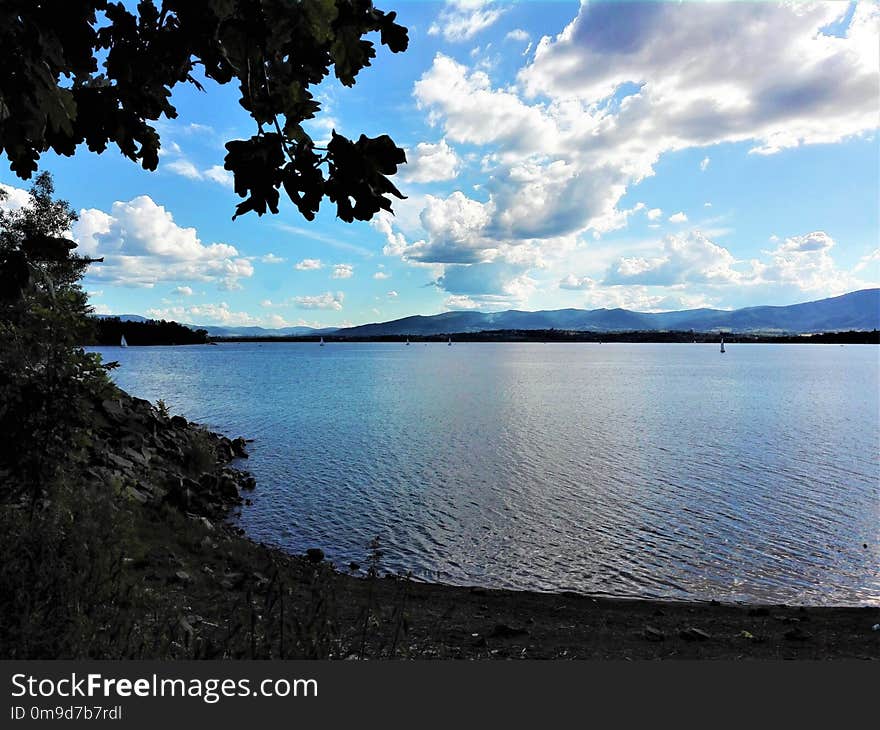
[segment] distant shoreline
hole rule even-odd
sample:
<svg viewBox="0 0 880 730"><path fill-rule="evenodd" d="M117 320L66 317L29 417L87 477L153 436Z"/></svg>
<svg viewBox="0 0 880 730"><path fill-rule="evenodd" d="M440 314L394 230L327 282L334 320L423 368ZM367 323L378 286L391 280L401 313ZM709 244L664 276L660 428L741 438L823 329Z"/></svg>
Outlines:
<svg viewBox="0 0 880 730"><path fill-rule="evenodd" d="M343 342L407 342L417 343L438 342L485 342L516 343L520 342L549 343L719 343L722 337L726 343L817 344L880 344L880 331L854 331L819 333L807 335L786 334L774 335L767 334L669 331L592 332L556 330L496 330L476 332L445 333L432 335L385 335L368 337L323 335L293 336L218 336L209 338L211 342L319 342L322 338L326 343Z"/></svg>

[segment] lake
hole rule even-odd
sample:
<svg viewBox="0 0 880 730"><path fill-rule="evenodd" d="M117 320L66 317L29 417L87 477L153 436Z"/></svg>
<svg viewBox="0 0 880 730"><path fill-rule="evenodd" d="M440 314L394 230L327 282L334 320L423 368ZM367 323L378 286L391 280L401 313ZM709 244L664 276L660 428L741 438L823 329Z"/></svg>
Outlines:
<svg viewBox="0 0 880 730"><path fill-rule="evenodd" d="M880 350L875 346L729 344L725 355L713 344L423 343L246 343L211 346L94 349L122 365L112 376L122 388L226 434L254 439L246 465L259 484L237 520L252 537L297 553L318 546L338 565L367 564L370 540L379 537L383 568L446 583L625 596L846 605L880 604Z"/></svg>

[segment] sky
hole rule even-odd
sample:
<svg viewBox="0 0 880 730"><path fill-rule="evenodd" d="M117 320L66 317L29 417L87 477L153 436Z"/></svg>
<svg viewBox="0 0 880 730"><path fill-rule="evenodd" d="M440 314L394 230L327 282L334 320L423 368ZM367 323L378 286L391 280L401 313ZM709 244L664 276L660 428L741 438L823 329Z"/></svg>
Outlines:
<svg viewBox="0 0 880 730"><path fill-rule="evenodd" d="M351 90L330 79L316 90L323 111L308 126L316 140L327 140L330 128L348 136L389 134L407 153L408 165L393 179L407 198L369 223L338 221L328 200L310 224L283 195L280 214L231 218L238 199L223 165L225 141L252 136L256 125L239 106L234 85L175 89L179 119L158 124L163 146L158 171L146 172L111 149L99 156L82 147L71 159L45 154L40 164L80 216L71 233L82 254L105 257L105 264L92 266L84 282L96 313L132 313L196 324L239 326L344 326L447 311L623 307L640 311L798 303L880 285L880 147L880 3L680 2L617 3L374 0L409 29L410 49L399 55L382 48ZM3 165L0 175L9 206L21 205L27 185Z"/></svg>

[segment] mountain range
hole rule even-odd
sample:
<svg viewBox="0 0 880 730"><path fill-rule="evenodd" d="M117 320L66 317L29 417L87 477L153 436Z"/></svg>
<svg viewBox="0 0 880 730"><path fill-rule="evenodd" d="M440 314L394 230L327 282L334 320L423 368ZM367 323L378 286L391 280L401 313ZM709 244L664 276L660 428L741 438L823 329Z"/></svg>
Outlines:
<svg viewBox="0 0 880 730"><path fill-rule="evenodd" d="M809 333L854 330L868 331L880 328L880 288L862 290L821 300L785 306L759 306L730 310L704 308L671 312L645 313L618 308L585 310L579 309L548 310L532 312L516 310L487 313L472 311L455 311L429 316L412 316L390 321L337 329L333 328L316 329L300 326L276 329L206 325L188 325L194 328L205 329L211 337L283 337L331 334L348 337L375 337L399 335L437 335L451 333L470 333L491 330L545 330L550 329L605 332L626 331L693 330L699 332L727 331L736 332L805 334ZM145 321L140 315L114 315L133 321Z"/></svg>
<svg viewBox="0 0 880 730"><path fill-rule="evenodd" d="M552 329L599 332L677 330L782 333L796 334L833 331L880 329L880 289L868 289L822 300L786 306L760 306L731 310L701 309L656 313L642 313L619 308L586 310L567 309L532 312L513 310L491 313L456 311L430 316L413 316L386 322L339 329L334 333L338 336L365 337L392 335L430 335L498 330L537 330Z"/></svg>

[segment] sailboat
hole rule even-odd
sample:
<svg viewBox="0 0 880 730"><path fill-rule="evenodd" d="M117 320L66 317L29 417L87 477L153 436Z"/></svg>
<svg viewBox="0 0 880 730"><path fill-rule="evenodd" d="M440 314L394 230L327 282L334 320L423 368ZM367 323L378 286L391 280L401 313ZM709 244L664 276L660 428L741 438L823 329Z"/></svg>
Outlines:
<svg viewBox="0 0 880 730"><path fill-rule="evenodd" d="M725 353L725 349L723 337L721 339L720 347L720 351L721 353Z"/></svg>
<svg viewBox="0 0 880 730"><path fill-rule="evenodd" d="M406 342L406 346L409 346L410 345L410 341L407 337Z"/></svg>
<svg viewBox="0 0 880 730"><path fill-rule="evenodd" d="M448 346L451 346L452 344L451 336L448 340Z"/></svg>
<svg viewBox="0 0 880 730"><path fill-rule="evenodd" d="M322 336L320 339L319 346L325 346L324 338Z"/></svg>
<svg viewBox="0 0 880 730"><path fill-rule="evenodd" d="M124 335L124 333L121 338L120 345L120 347L128 347L128 344Z"/></svg>

